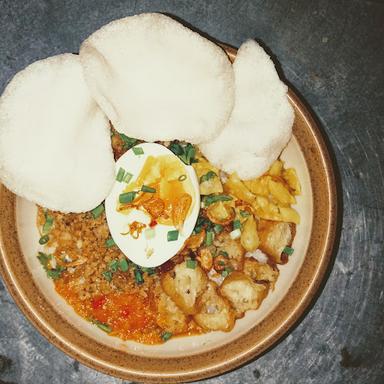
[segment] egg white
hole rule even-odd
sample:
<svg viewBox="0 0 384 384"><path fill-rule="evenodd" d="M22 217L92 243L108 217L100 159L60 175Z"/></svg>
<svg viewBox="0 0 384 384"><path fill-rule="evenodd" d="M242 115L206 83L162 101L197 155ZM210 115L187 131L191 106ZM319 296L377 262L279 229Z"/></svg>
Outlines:
<svg viewBox="0 0 384 384"><path fill-rule="evenodd" d="M127 214L121 213L116 210L118 202L119 196L124 190L127 184L123 182L115 181L114 185L111 192L105 202L106 215L107 221L111 235L116 244L120 249L130 260L139 265L145 267L155 267L162 264L171 258L182 248L185 241L191 235L199 213L200 203L199 183L195 172L192 166L187 166L175 155L169 149L162 145L154 143L145 143L135 146L143 148L144 154L140 155L136 155L131 148L124 155L120 157L116 163L116 174L120 167L133 175L131 182L135 181L139 175L143 167L148 156L172 155L181 163L185 170L185 173L190 180L194 190L194 196L192 196L192 206L190 212L176 241L167 241L167 232L177 229L173 226L158 224L154 227L155 236L147 240L143 231L137 240L130 235L121 235L129 230L129 224L136 220L145 224L150 224L150 217L143 212L138 210L133 210ZM148 250L153 250L151 256L147 256Z"/></svg>

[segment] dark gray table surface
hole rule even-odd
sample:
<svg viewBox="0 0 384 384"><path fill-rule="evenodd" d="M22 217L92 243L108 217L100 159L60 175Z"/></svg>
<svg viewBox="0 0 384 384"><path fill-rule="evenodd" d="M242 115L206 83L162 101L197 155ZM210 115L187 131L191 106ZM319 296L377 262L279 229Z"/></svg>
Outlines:
<svg viewBox="0 0 384 384"><path fill-rule="evenodd" d="M179 1L68 0L64 1L34 0L26 1L0 0L0 91L16 72L37 59L64 52L76 52L82 40L97 28L111 20L136 13L152 11L168 12L177 16L219 40L238 47L246 38L257 38L266 44L277 58L287 79L311 106L326 131L334 150L341 175L343 192L343 228L339 249L332 272L320 297L310 312L295 330L278 345L260 358L237 370L206 381L213 384L268 383L384 383L384 273L383 226L384 204L383 194L384 118L384 2L351 0ZM0 383L36 384L101 383L123 383L81 365L49 344L25 319L0 281Z"/></svg>

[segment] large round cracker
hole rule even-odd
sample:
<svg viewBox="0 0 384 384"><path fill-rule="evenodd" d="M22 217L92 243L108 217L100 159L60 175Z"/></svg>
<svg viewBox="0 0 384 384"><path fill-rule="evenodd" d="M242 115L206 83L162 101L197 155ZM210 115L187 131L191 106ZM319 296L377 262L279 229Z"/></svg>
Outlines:
<svg viewBox="0 0 384 384"><path fill-rule="evenodd" d="M235 105L228 123L218 137L201 145L200 148L205 156L214 164L229 173L236 172L243 179L250 179L262 175L279 155L288 142L292 134L292 126L294 118L294 113L287 97L287 87L280 79L272 61L262 47L252 40L247 40L239 49L233 66L235 75Z"/></svg>
<svg viewBox="0 0 384 384"><path fill-rule="evenodd" d="M111 146L109 124L108 120L91 96L84 80L78 55L63 54L35 62L17 74L8 85L0 99L0 176L3 183L15 193L44 207L64 212L82 212L92 209L105 199L111 189L114 178L114 162Z"/></svg>
<svg viewBox="0 0 384 384"><path fill-rule="evenodd" d="M81 46L80 55L86 78L93 96L110 119L117 130L129 136L149 141L178 139L194 143L199 143L215 136L222 130L228 119L234 104L234 79L232 66L225 52L218 46L169 17L157 13L132 16L113 21L92 34Z"/></svg>

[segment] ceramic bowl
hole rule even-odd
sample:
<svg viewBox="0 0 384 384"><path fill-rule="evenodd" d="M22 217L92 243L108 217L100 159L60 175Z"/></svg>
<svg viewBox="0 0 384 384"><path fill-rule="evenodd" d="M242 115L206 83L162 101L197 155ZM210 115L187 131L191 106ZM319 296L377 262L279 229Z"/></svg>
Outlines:
<svg viewBox="0 0 384 384"><path fill-rule="evenodd" d="M249 311L244 318L238 320L235 327L230 333L214 332L198 336L172 339L163 345L154 346L142 345L131 341L125 342L117 338L108 336L96 327L75 314L74 310L55 292L53 284L46 276L36 257L39 236L36 227L36 205L13 195L4 187L0 186L0 244L1 248L0 271L7 288L24 314L49 341L66 353L86 365L111 375L134 381L166 383L192 381L222 373L235 368L256 357L273 345L297 323L316 296L330 264L337 230L338 209L335 176L330 155L320 129L305 106L293 91L289 89L289 99L295 111L294 136L282 155L287 165L296 168L302 184L302 195L298 197L297 209L301 217L293 247L295 251L286 265L280 267L280 275L274 291L269 294L257 311ZM232 60L237 50L224 46Z"/></svg>

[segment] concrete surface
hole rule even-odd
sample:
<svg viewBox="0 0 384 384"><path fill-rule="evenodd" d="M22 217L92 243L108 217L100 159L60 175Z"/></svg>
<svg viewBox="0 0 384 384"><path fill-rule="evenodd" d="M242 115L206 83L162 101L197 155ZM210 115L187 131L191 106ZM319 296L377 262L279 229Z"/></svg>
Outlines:
<svg viewBox="0 0 384 384"><path fill-rule="evenodd" d="M28 1L0 0L0 90L19 69L37 59L63 52L76 52L81 41L97 28L113 19L145 11L159 11L174 14L214 37L236 46L249 37L256 37L265 43L278 59L286 77L312 107L325 129L334 149L342 178L344 206L342 236L335 265L321 296L310 312L297 328L277 346L259 359L231 373L205 381L210 384L287 383L384 383L384 282L383 227L384 205L383 195L384 109L384 1L331 0L205 1L122 1L70 0L64 1L32 0ZM50 345L26 320L0 282L0 383L36 384L103 383L114 384L123 382L82 366Z"/></svg>

